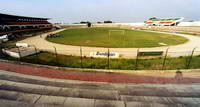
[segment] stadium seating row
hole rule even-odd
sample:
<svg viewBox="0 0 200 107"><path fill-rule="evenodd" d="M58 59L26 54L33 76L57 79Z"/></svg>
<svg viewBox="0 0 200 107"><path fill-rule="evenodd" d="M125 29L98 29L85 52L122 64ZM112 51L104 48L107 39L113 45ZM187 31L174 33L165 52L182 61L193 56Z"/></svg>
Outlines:
<svg viewBox="0 0 200 107"><path fill-rule="evenodd" d="M52 24L48 22L48 18L37 18L31 17L17 16L4 14L0 14L0 35L2 35L6 34L22 32L27 31L32 31L39 30L50 29L52 28Z"/></svg>

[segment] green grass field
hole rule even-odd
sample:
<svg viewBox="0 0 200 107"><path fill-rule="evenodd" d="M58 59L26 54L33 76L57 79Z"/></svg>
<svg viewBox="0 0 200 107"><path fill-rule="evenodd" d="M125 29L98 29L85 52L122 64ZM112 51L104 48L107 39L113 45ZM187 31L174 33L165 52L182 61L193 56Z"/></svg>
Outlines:
<svg viewBox="0 0 200 107"><path fill-rule="evenodd" d="M174 45L176 45L184 43L188 41L186 38L181 37L174 35L157 33L144 31L132 30L116 28L75 28L71 29L68 29L58 33L59 37L55 38L47 38L48 41L61 44L78 46L82 46L99 47L121 48L137 48L154 47L158 47L163 46L159 44L162 43L167 44L167 46ZM108 37L109 39L109 30L125 30L125 35L122 34L122 32L111 32L110 39L109 41Z"/></svg>

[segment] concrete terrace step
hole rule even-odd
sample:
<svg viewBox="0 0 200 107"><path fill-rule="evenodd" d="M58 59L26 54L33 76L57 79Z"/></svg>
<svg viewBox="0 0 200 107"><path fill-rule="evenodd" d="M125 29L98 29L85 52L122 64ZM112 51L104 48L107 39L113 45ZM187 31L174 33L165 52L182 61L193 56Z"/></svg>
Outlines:
<svg viewBox="0 0 200 107"><path fill-rule="evenodd" d="M5 71L0 71L0 103L1 107L18 107L18 105L22 105L21 107L30 107L34 106L39 107L49 107L53 106L58 107L115 107L174 107L199 107L200 103L200 84L183 85L185 84L167 84L163 85L145 84L120 84L102 83L92 82L76 81L68 80L52 79L40 77L24 75Z"/></svg>
<svg viewBox="0 0 200 107"><path fill-rule="evenodd" d="M131 95L129 94L138 95L143 94L151 96L155 95L159 95L162 96L162 95L167 93L169 95L165 95L170 97L171 95L176 96L190 97L191 96L195 97L199 97L200 87L200 85L198 84L185 85L181 84L175 85L177 84L171 85L173 84L156 85L152 84L120 84L102 83L92 82L76 81L70 80L52 79L46 78L33 76L20 74L11 72L1 71L0 72L0 80L3 80L12 82L25 83L35 85L47 86L61 88L70 88L94 90L106 90L111 91L115 90L119 92L119 94L126 95ZM139 93L142 91L144 93ZM151 91L151 93L148 92ZM186 93L184 94L181 93Z"/></svg>
<svg viewBox="0 0 200 107"><path fill-rule="evenodd" d="M79 98L65 97L51 96L32 94L18 92L1 90L0 93L0 102L1 104L1 100L5 100L15 102L14 104L19 103L19 104L24 103L23 105L25 105L29 104L29 106L33 106L48 105L52 105L60 107L126 107L139 106L144 107L142 106L153 107L163 106L166 107L170 106L176 107L180 107L184 106L193 107L198 106L198 103L192 104L171 103L161 103L153 102L129 101L119 101L107 100L91 99Z"/></svg>
<svg viewBox="0 0 200 107"><path fill-rule="evenodd" d="M0 99L0 103L1 107L2 107L91 107L86 105L84 106L84 104L80 105L77 105L81 103L75 104L71 103L73 104L70 104L66 105L68 104L63 105L49 104L32 104L18 101L14 101L10 100ZM93 105L92 107L94 107Z"/></svg>
<svg viewBox="0 0 200 107"><path fill-rule="evenodd" d="M47 99L51 102L48 102L52 104L62 105L63 100L68 99L78 100L78 99L86 101L86 100L91 102L95 100L101 100L99 99L95 99L77 98L70 97L52 96L42 95L36 94L24 93L15 91L1 90L0 91L0 99L4 99L8 100L19 101L25 102L31 104L35 104L37 102L42 102L38 99ZM191 98L173 97L156 97L138 96L122 96L122 100L120 101L124 101L128 103L135 102L140 103L144 103L151 104L149 103L155 104L153 103L160 104L171 105L176 104L190 105L199 105L200 103L200 98ZM106 100L109 101L116 101L114 100ZM54 101L50 101L51 98Z"/></svg>
<svg viewBox="0 0 200 107"><path fill-rule="evenodd" d="M26 83L35 84L47 86L62 87L74 88L89 89L100 89L113 90L113 86L111 84L105 83L98 84L94 83L90 83L82 82L78 83L73 81L69 82L71 81L65 82L67 81L51 81L47 80L49 79L45 80L39 78L37 79L22 77L18 76L8 75L2 74L1 76L0 74L0 79L3 80L5 80L17 82ZM53 78L52 80L54 80Z"/></svg>
<svg viewBox="0 0 200 107"><path fill-rule="evenodd" d="M115 100L119 99L119 96L117 91L112 90L102 90L100 89L96 90L88 89L70 88L66 88L56 87L40 85L31 84L23 83L13 82L2 80L1 81L0 89L3 90L17 91L22 92L35 94L48 95L56 96L73 97L82 98L99 99L111 100Z"/></svg>
<svg viewBox="0 0 200 107"><path fill-rule="evenodd" d="M121 96L123 101L130 102L140 102L153 103L168 104L177 104L192 105L200 105L200 98L192 98L176 97L163 97L147 96L131 96L123 95Z"/></svg>
<svg viewBox="0 0 200 107"><path fill-rule="evenodd" d="M118 87L113 85L113 90L105 90L100 88L98 89L90 89L78 88L58 87L49 86L33 84L24 83L9 81L5 80L1 80L0 83L1 83L0 88L0 89L17 91L36 94L52 95L56 96L75 97L88 98L93 99L97 98L98 99L115 100L119 100L121 99L121 95L140 96L149 96L168 97L192 97L199 98L200 96L200 90L199 88L189 87L181 88L181 87L176 89L176 88L169 85L167 86L169 87L161 87L163 86L158 87L150 86L152 87L138 85L136 88L136 85L122 85L118 84L117 83Z"/></svg>
<svg viewBox="0 0 200 107"><path fill-rule="evenodd" d="M64 105L59 105L48 103L47 105L46 103L42 104L41 103L39 104L32 104L16 101L1 99L0 98L0 103L1 107L186 107L186 106L179 104L168 105L162 104L158 104L156 103L152 104L148 103L132 102L122 103L124 102L108 101L98 100L91 102L87 100L77 99L71 99L63 104ZM192 107L191 105L190 107ZM195 107L194 105L193 107ZM196 107L198 107L197 105Z"/></svg>

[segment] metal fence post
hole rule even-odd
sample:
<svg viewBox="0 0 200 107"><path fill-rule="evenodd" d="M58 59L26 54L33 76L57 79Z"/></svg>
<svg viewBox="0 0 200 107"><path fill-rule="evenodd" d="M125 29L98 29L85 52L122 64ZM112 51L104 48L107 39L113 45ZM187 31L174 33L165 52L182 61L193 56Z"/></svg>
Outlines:
<svg viewBox="0 0 200 107"><path fill-rule="evenodd" d="M37 46L33 45L34 48L36 53L37 59L38 57L37 51L38 52L36 47Z"/></svg>
<svg viewBox="0 0 200 107"><path fill-rule="evenodd" d="M187 69L191 68L190 67L190 63L191 65L192 60L196 47L195 47L192 52L191 57L190 55L189 61L187 65Z"/></svg>
<svg viewBox="0 0 200 107"><path fill-rule="evenodd" d="M81 64L81 68L83 68L83 62L82 51L82 47L80 45L80 52Z"/></svg>
<svg viewBox="0 0 200 107"><path fill-rule="evenodd" d="M21 54L20 49L21 48L17 47L18 48L19 56L19 60L21 60Z"/></svg>
<svg viewBox="0 0 200 107"><path fill-rule="evenodd" d="M138 66L139 57L138 53L139 55L139 47L137 50L136 62L135 65L135 70L137 70Z"/></svg>
<svg viewBox="0 0 200 107"><path fill-rule="evenodd" d="M108 47L108 69L110 69L110 49Z"/></svg>
<svg viewBox="0 0 200 107"><path fill-rule="evenodd" d="M2 43L0 43L0 58L3 58L3 50L2 50L3 49ZM1 41L0 41L1 42Z"/></svg>
<svg viewBox="0 0 200 107"><path fill-rule="evenodd" d="M53 47L55 51L56 62L59 66L58 60L58 57L57 50L55 46L53 46Z"/></svg>
<svg viewBox="0 0 200 107"><path fill-rule="evenodd" d="M91 66L90 64L91 69L94 69L94 64L93 66L94 60L92 60L96 57L90 56Z"/></svg>
<svg viewBox="0 0 200 107"><path fill-rule="evenodd" d="M164 70L165 65L168 53L169 49L170 48L167 48L164 59L162 67L162 70Z"/></svg>

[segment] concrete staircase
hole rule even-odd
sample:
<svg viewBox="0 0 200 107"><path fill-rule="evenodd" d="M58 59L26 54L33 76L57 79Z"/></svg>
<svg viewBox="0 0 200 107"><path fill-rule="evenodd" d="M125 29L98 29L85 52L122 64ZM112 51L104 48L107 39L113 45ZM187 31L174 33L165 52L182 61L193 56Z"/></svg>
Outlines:
<svg viewBox="0 0 200 107"><path fill-rule="evenodd" d="M31 76L20 74L4 71L0 71L0 107L200 107L200 84L181 85L175 84L177 85L167 84L163 85L145 84L122 84L100 83L79 81L66 80L52 79L40 77Z"/></svg>

